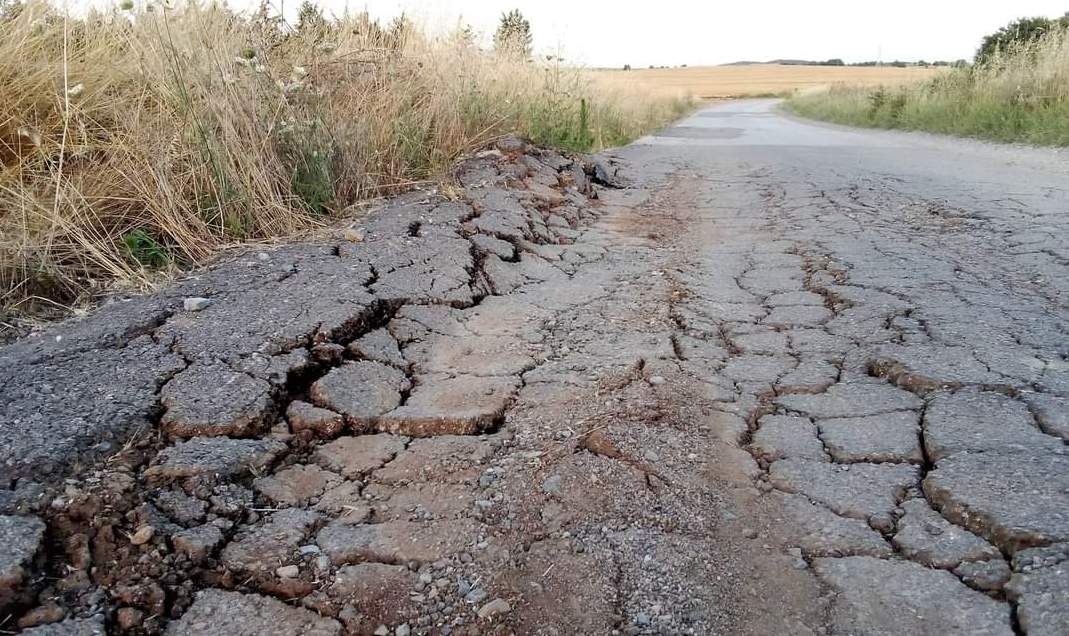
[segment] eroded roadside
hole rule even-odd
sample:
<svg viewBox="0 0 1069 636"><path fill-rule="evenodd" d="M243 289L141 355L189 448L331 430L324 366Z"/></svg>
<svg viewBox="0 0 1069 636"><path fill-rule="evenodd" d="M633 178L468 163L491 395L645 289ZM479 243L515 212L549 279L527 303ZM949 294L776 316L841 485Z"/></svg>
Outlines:
<svg viewBox="0 0 1069 636"><path fill-rule="evenodd" d="M4 420L10 442L4 446L3 538L16 547L4 565L3 628L54 633L404 633L736 631L747 625L791 626L816 593L803 576L775 584L800 600L781 612L756 611L745 599L761 595L786 556L739 538L736 492L753 491L750 474L720 468L742 453L721 432L701 386L682 375L671 303L681 293L668 274L682 263L664 239L689 227L647 188L621 188L609 163L580 163L509 140L458 167L459 197L412 194L373 214L357 238L326 245L299 245L242 256L160 294L106 306L91 318L5 348Z"/></svg>

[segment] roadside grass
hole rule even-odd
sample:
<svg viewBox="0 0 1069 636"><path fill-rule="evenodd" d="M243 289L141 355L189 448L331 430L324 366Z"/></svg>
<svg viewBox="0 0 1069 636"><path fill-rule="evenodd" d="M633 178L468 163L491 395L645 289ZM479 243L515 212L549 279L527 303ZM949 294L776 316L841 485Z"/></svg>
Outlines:
<svg viewBox="0 0 1069 636"><path fill-rule="evenodd" d="M1069 146L1069 31L1059 29L1036 41L999 53L983 64L952 70L924 82L894 87L867 87L840 85L821 91L799 92L786 101L787 108L802 116L849 125L918 130L1003 141L1056 146Z"/></svg>
<svg viewBox="0 0 1069 636"><path fill-rule="evenodd" d="M687 97L605 87L583 70L493 54L476 47L463 31L432 38L403 20L382 26L361 14L294 27L264 14L242 15L219 6L151 4L134 11L129 3L75 19L38 0L0 18L0 318L58 305L74 305L116 286L149 287L163 272L204 262L230 244L296 235L326 223L354 203L442 179L455 159L499 136L514 132L565 150L586 151L623 144L682 115L692 104Z"/></svg>

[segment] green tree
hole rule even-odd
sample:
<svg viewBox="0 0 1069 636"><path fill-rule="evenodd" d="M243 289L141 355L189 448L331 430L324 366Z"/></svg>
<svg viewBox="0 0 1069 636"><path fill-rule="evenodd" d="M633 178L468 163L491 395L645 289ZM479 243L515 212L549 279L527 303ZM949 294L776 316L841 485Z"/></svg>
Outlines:
<svg viewBox="0 0 1069 636"><path fill-rule="evenodd" d="M297 22L296 28L299 33L309 38L317 40L323 37L328 30L329 26L328 22L320 9L313 3L308 0L304 0L298 9Z"/></svg>
<svg viewBox="0 0 1069 636"><path fill-rule="evenodd" d="M984 37L980 47L975 57L975 61L979 63L987 61L998 51L1004 51L1036 40L1052 30L1069 27L1069 12L1064 16L1054 20L1044 17L1021 18L1012 22L995 32Z"/></svg>
<svg viewBox="0 0 1069 636"><path fill-rule="evenodd" d="M530 23L517 8L503 14L494 36L494 42L495 50L502 54L511 55L525 59L531 57L532 39Z"/></svg>

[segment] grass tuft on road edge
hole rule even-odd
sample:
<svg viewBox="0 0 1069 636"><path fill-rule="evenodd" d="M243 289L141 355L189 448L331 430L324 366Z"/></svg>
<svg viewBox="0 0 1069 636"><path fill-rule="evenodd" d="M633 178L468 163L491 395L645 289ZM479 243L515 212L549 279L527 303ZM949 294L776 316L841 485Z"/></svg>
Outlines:
<svg viewBox="0 0 1069 636"><path fill-rule="evenodd" d="M54 303L73 304L115 284L145 286L162 270L201 263L229 244L298 234L326 221L356 201L392 193L441 176L459 156L505 133L520 133L539 143L582 152L623 144L678 117L691 106L689 98L654 96L603 85L581 70L482 51L464 29L433 38L403 19L384 26L359 13L336 20L308 20L295 27L267 14L238 14L218 5L150 3L137 10L130 1L76 19L39 0L9 5L0 19L0 316Z"/></svg>
<svg viewBox="0 0 1069 636"><path fill-rule="evenodd" d="M839 85L818 91L797 93L786 101L786 108L802 116L849 125L926 131L1002 141L1057 146L1069 146L1069 30L1054 30L1041 39L998 53L982 64L950 70L924 82L895 87L866 87Z"/></svg>

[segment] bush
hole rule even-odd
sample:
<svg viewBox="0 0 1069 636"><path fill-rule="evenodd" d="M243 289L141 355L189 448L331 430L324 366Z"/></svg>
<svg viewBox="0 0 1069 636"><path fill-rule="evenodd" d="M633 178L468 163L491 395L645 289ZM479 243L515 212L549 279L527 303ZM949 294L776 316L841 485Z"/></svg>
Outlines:
<svg viewBox="0 0 1069 636"><path fill-rule="evenodd" d="M977 63L988 62L999 53L1009 53L1021 46L1030 44L1055 31L1069 26L1069 12L1061 18L1052 20L1044 17L1021 18L1010 23L994 33L984 37L975 57Z"/></svg>

